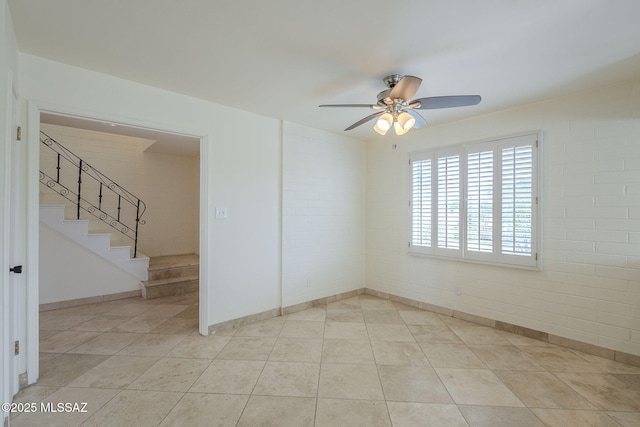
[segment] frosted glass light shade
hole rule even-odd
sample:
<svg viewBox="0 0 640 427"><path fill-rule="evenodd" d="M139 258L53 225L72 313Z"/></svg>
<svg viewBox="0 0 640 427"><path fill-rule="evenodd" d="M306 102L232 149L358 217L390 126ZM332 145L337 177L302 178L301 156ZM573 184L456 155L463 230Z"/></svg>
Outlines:
<svg viewBox="0 0 640 427"><path fill-rule="evenodd" d="M381 135L385 135L390 128L393 123L393 116L389 113L384 113L379 117L374 126L374 130Z"/></svg>
<svg viewBox="0 0 640 427"><path fill-rule="evenodd" d="M410 114L406 112L401 112L403 113L399 114L394 126L395 133L398 135L402 135L409 131L415 124L415 118Z"/></svg>
<svg viewBox="0 0 640 427"><path fill-rule="evenodd" d="M373 129L379 134L383 136L387 134L388 129L384 129L384 130L378 127L377 122Z"/></svg>

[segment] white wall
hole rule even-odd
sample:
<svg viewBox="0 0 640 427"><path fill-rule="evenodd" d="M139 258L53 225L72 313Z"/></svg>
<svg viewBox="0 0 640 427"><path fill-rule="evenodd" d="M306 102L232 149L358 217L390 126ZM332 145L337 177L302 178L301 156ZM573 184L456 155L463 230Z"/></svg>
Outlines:
<svg viewBox="0 0 640 427"><path fill-rule="evenodd" d="M283 306L288 306L357 289L364 287L365 231L365 143L349 138L285 122L283 130L283 186L282 239L283 251L282 282Z"/></svg>
<svg viewBox="0 0 640 427"><path fill-rule="evenodd" d="M135 277L123 271L98 255L46 225L41 223L39 232L40 236L40 271L41 275L39 292L40 304L71 300L124 292L139 291L141 282Z"/></svg>
<svg viewBox="0 0 640 427"><path fill-rule="evenodd" d="M139 228L138 252L149 257L168 255L198 253L199 247L197 213L199 206L199 157L152 152L146 148L155 141L146 139L46 124L41 124L41 130L117 183L141 199L147 206L142 218L146 223ZM112 232L114 245L132 245L133 241L122 236L116 231L83 211L80 217L92 220L92 227L103 226L95 232ZM40 162L50 176L55 177L55 153L42 144ZM62 204L67 200L41 185L41 202ZM95 181L85 178L83 182L83 193L97 204L98 189ZM117 198L104 189L103 204L110 213L117 213ZM125 203L122 218L125 223L133 227L135 223L135 211L132 206ZM68 183L77 182L77 170L68 169L74 176L67 175ZM75 208L67 211L67 218L75 218Z"/></svg>
<svg viewBox="0 0 640 427"><path fill-rule="evenodd" d="M367 287L424 302L526 327L640 356L640 81L635 81L454 123L413 131L398 143L399 150L393 151L384 145L368 144L367 159ZM408 255L408 176L407 153L425 148L469 142L536 130L543 131L543 182L544 270L540 272L487 266ZM462 296L454 296L454 286L462 286Z"/></svg>
<svg viewBox="0 0 640 427"><path fill-rule="evenodd" d="M279 307L280 278L280 198L281 142L279 121L113 77L65 65L29 55L20 54L22 97L48 109L93 118L107 118L111 121L204 137L201 153L201 204L201 272L202 302L208 325ZM215 206L228 207L229 219L214 220Z"/></svg>

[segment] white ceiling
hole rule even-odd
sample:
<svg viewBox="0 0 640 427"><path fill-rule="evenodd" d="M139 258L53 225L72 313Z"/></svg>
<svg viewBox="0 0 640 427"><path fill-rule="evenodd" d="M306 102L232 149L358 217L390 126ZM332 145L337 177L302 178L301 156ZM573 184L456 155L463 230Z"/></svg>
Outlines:
<svg viewBox="0 0 640 427"><path fill-rule="evenodd" d="M338 133L349 125L372 112L366 109L321 109L316 106L326 103L375 103L377 93L385 88L381 79L388 74L408 74L424 78L416 97L479 94L483 99L480 105L446 110L426 110L423 115L431 124L495 111L640 75L640 0L318 0L313 2L304 0L9 0L20 51L268 116ZM381 138L366 124L348 134L361 139Z"/></svg>

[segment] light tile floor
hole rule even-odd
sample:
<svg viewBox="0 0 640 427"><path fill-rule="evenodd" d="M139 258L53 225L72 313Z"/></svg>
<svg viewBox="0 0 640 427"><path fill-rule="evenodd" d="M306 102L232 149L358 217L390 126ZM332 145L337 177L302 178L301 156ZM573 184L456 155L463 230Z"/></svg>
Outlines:
<svg viewBox="0 0 640 427"><path fill-rule="evenodd" d="M640 426L640 368L615 362L366 295L256 323L219 335L203 337L197 333L198 293L146 301L136 298L41 312L41 376L37 384L20 391L15 402L54 404L87 402L87 412L25 413L13 416L11 426L159 426L436 426Z"/></svg>

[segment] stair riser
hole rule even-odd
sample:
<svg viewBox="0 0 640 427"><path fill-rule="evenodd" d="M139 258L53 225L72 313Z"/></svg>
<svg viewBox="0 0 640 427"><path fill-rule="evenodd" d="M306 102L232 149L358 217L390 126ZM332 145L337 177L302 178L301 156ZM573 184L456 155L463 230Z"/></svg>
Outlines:
<svg viewBox="0 0 640 427"><path fill-rule="evenodd" d="M118 229L112 227L108 224L101 221L84 211L81 211L81 221L88 221L88 226L82 230L84 234L110 234L110 246L131 246L132 240L120 233ZM54 206L58 207L57 215L60 221L72 222L77 221L77 208L69 203L67 199L55 193L40 193L40 205L50 210Z"/></svg>
<svg viewBox="0 0 640 427"><path fill-rule="evenodd" d="M178 295L190 292L194 292L199 290L199 280L192 280L183 282L173 283L165 285L158 285L149 287L141 286L142 296L146 299L150 299L162 297Z"/></svg>
<svg viewBox="0 0 640 427"><path fill-rule="evenodd" d="M157 280L171 278L183 277L190 276L199 275L199 265L192 265L194 266L176 267L169 268L163 269L159 269L149 270L149 280Z"/></svg>

